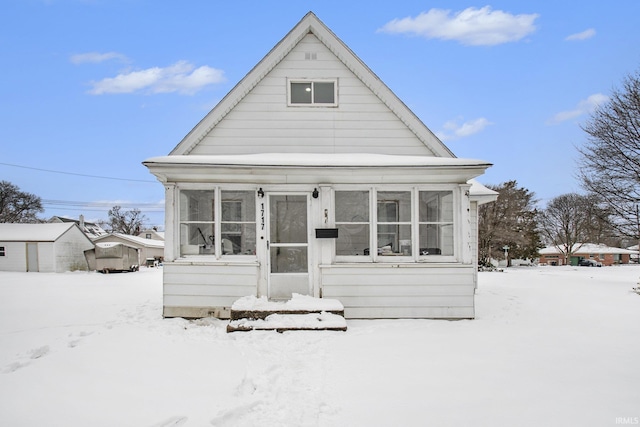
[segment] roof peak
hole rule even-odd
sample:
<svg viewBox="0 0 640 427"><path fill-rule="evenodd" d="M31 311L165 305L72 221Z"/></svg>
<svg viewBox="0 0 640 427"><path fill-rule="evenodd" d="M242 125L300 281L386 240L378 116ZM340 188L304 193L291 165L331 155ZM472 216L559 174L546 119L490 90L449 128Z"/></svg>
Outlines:
<svg viewBox="0 0 640 427"><path fill-rule="evenodd" d="M384 83L356 54L319 19L313 11L309 11L230 91L183 139L171 152L170 155L188 155L228 113L232 111L252 89L292 51L304 37L311 33L340 61L384 104L403 122L424 145L430 152L439 157L456 157L431 131Z"/></svg>

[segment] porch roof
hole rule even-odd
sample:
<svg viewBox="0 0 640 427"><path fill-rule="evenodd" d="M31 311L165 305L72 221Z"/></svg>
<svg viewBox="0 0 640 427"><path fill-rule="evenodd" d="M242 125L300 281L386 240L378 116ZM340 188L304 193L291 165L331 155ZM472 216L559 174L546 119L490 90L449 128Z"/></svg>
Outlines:
<svg viewBox="0 0 640 427"><path fill-rule="evenodd" d="M146 166L159 165L192 165L215 166L266 167L319 167L342 168L420 167L480 167L487 168L493 164L482 160L461 158L422 156L410 156L375 154L365 153L359 154L321 153L260 153L258 154L226 155L174 155L154 157L148 159L143 162Z"/></svg>

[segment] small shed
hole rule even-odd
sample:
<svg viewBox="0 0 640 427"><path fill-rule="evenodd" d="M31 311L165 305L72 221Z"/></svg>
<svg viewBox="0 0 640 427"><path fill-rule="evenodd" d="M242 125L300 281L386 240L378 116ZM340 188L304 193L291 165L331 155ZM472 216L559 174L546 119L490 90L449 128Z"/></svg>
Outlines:
<svg viewBox="0 0 640 427"><path fill-rule="evenodd" d="M85 250L93 248L94 244L80 229L77 224L71 223L27 224L1 223L0 228L0 271L35 272L61 272L77 270L87 270L88 266L84 254Z"/></svg>
<svg viewBox="0 0 640 427"><path fill-rule="evenodd" d="M138 271L140 266L139 253L139 249L119 242L102 242L95 244L95 248L85 251L85 256L87 260L90 270L96 270L104 273L115 272L123 272L127 271L131 272Z"/></svg>
<svg viewBox="0 0 640 427"><path fill-rule="evenodd" d="M541 264L554 265L577 265L581 259L590 259L603 264L601 265L608 266L622 264L629 264L631 256L637 257L638 251L607 246L603 244L582 243L580 244L575 244L572 253L571 259L567 261L563 252L556 246L550 246L540 250L539 252Z"/></svg>
<svg viewBox="0 0 640 427"><path fill-rule="evenodd" d="M113 233L99 237L93 240L95 244L109 242L116 243L120 243L134 247L139 250L139 260L138 265L145 265L147 259L151 258L160 261L164 260L164 241L160 240L151 239L119 233Z"/></svg>

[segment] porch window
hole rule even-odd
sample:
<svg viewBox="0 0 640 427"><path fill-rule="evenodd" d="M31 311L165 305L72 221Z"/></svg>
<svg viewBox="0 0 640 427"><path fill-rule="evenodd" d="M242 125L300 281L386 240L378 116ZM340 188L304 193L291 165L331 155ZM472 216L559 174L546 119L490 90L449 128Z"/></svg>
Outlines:
<svg viewBox="0 0 640 427"><path fill-rule="evenodd" d="M426 191L416 187L408 191L368 190L335 190L335 222L338 232L335 248L337 260L344 262L371 261L378 262L443 260L446 256L450 262L455 255L454 190L438 190Z"/></svg>
<svg viewBox="0 0 640 427"><path fill-rule="evenodd" d="M306 80L302 80L296 81L289 81L289 105L300 105L337 106L337 80L316 80L312 81Z"/></svg>
<svg viewBox="0 0 640 427"><path fill-rule="evenodd" d="M453 255L454 238L453 211L453 193L450 191L419 191L419 244L421 256L440 255Z"/></svg>
<svg viewBox="0 0 640 427"><path fill-rule="evenodd" d="M180 255L215 254L215 190L183 190L180 194Z"/></svg>
<svg viewBox="0 0 640 427"><path fill-rule="evenodd" d="M370 232L369 191L336 191L335 196L336 215L335 219L338 230L338 238L336 242L336 255L343 256L356 256L369 255L370 239Z"/></svg>
<svg viewBox="0 0 640 427"><path fill-rule="evenodd" d="M180 256L197 255L225 256L230 255L256 255L256 218L255 191L237 191L213 189L211 190L181 190L179 202L180 252Z"/></svg>
<svg viewBox="0 0 640 427"><path fill-rule="evenodd" d="M256 245L256 224L255 195L254 191L223 191L221 193L221 233L222 243L221 250L223 255L235 255L240 254L255 255Z"/></svg>

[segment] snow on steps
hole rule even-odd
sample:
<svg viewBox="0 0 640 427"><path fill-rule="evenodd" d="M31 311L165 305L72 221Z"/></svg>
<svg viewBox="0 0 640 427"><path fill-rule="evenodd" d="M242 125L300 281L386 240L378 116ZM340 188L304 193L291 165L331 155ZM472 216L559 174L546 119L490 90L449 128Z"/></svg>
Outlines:
<svg viewBox="0 0 640 427"><path fill-rule="evenodd" d="M285 302L268 301L266 297L257 298L253 296L244 297L234 302L231 308L231 319L227 327L227 332L259 330L275 330L279 332L298 330L319 330L346 331L347 327L344 317L344 307L338 300L315 298L298 294L293 294L292 298Z"/></svg>

